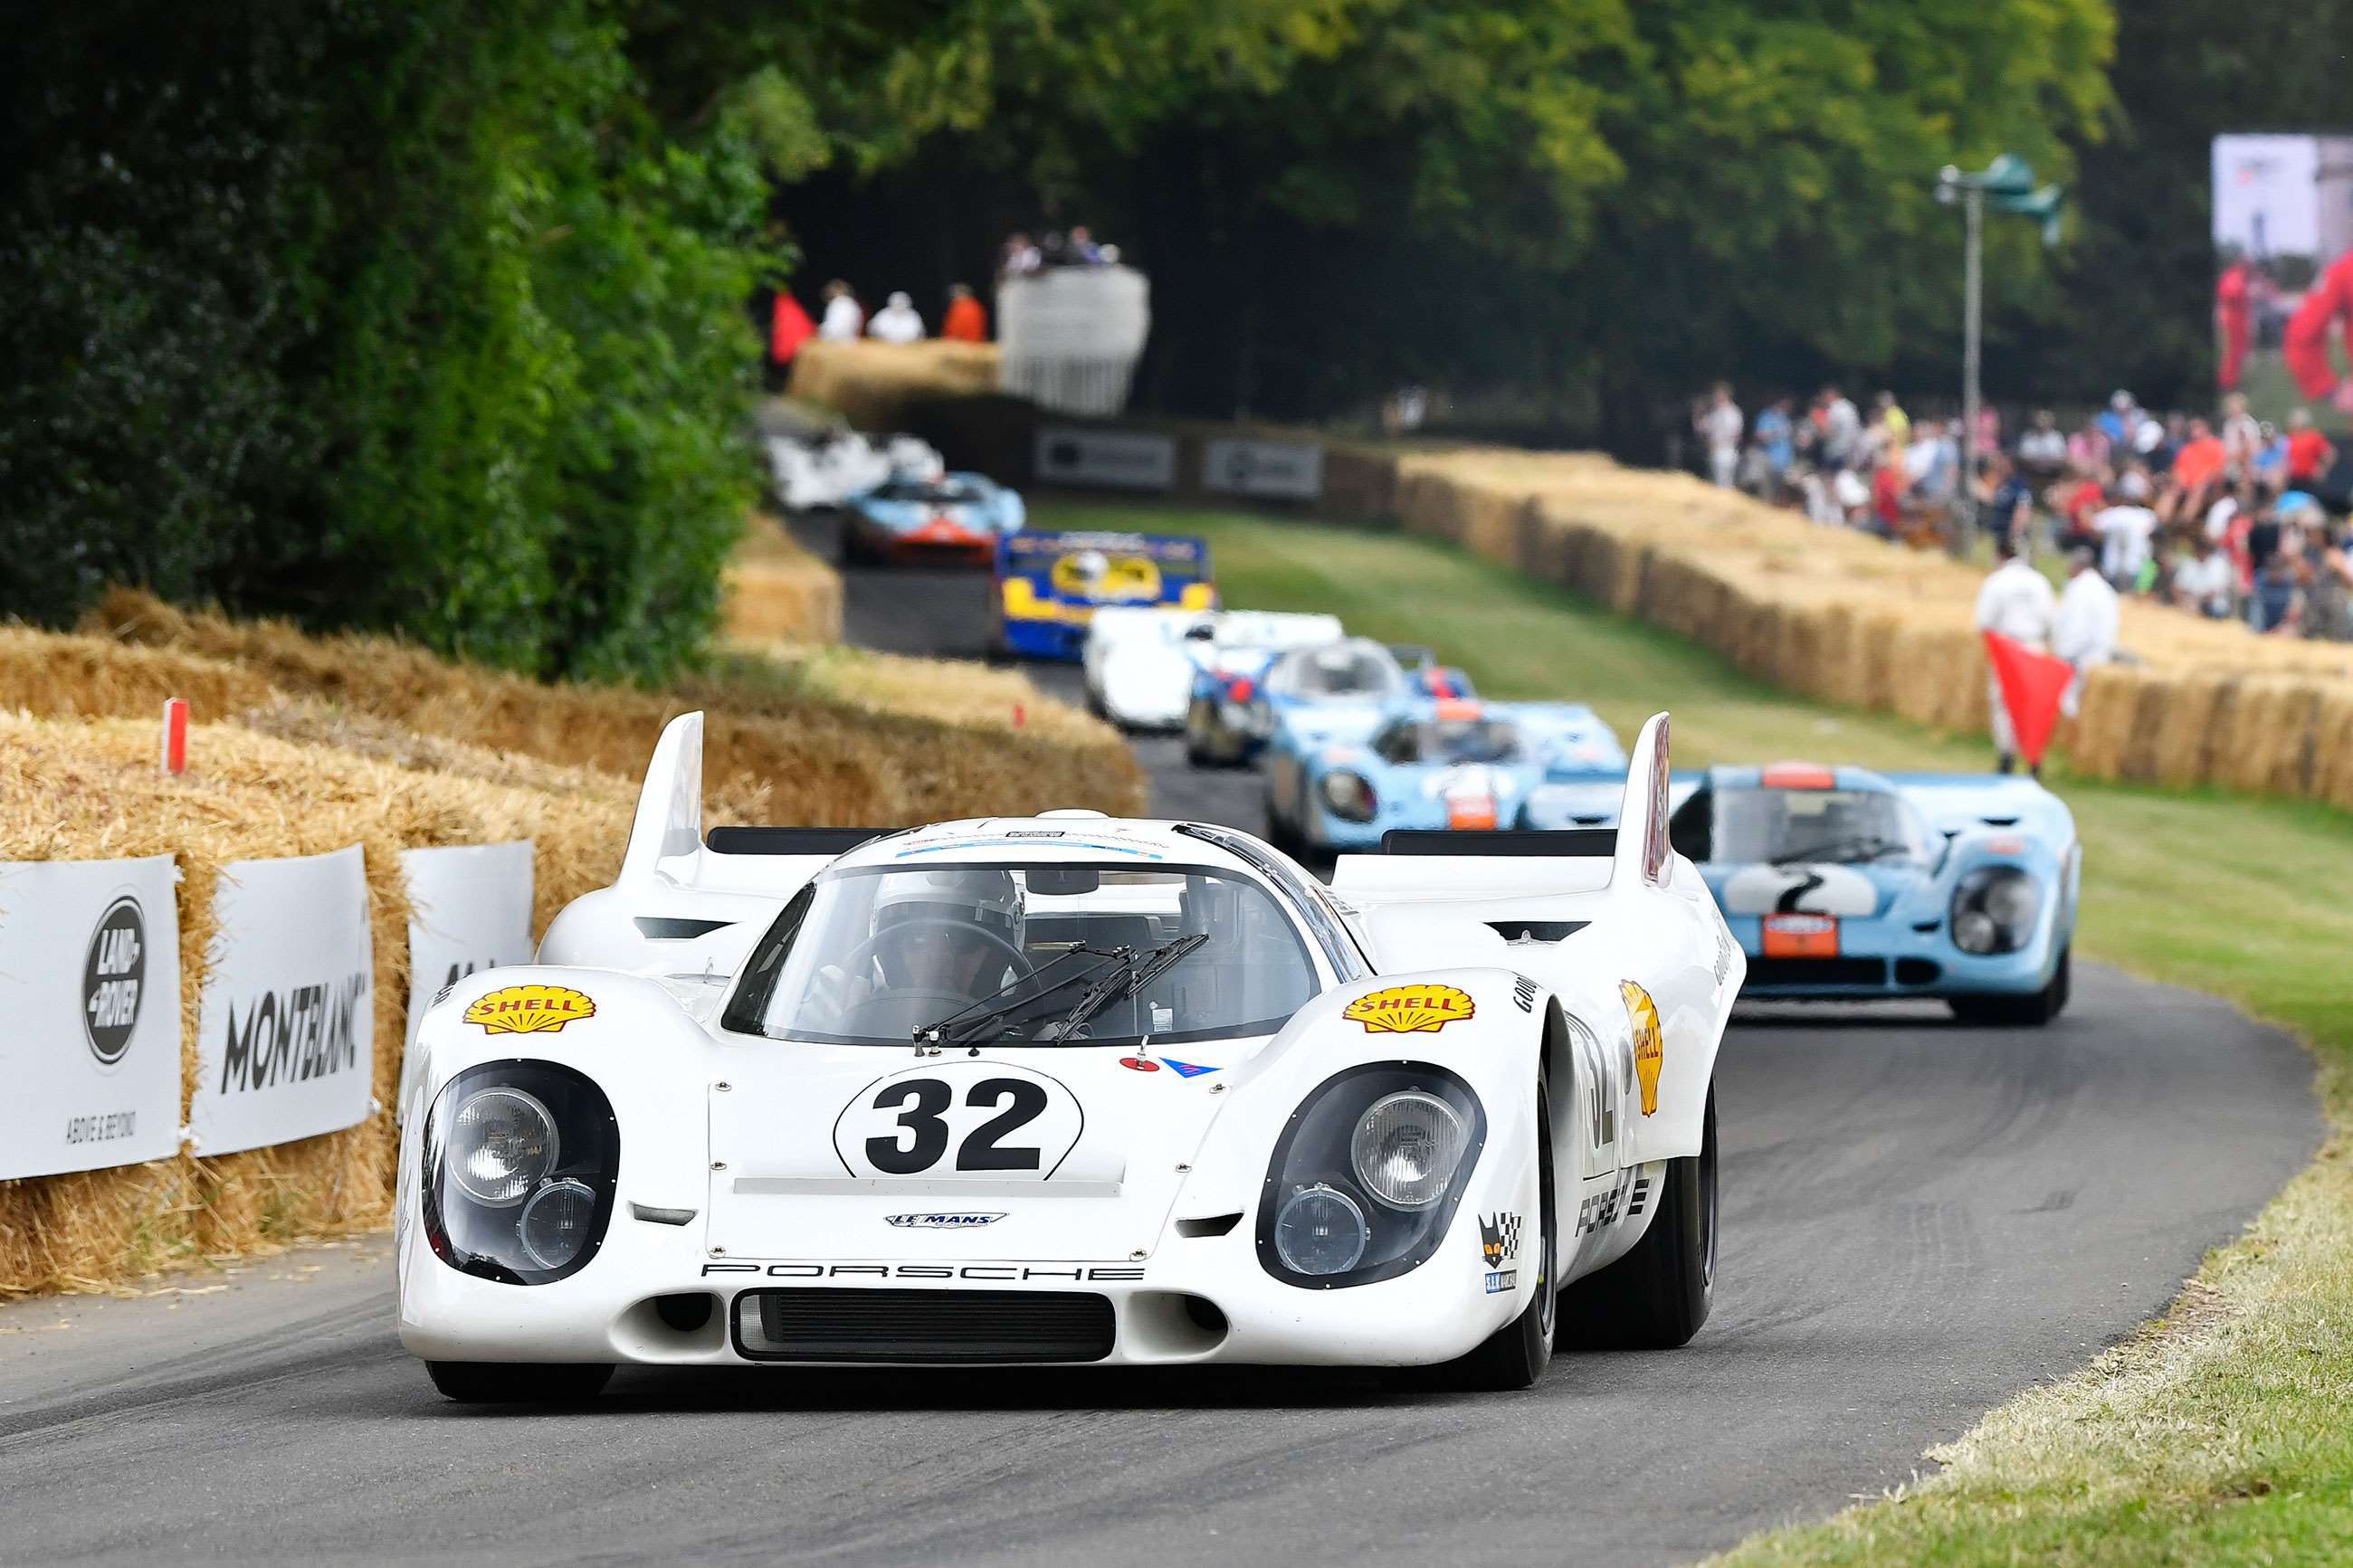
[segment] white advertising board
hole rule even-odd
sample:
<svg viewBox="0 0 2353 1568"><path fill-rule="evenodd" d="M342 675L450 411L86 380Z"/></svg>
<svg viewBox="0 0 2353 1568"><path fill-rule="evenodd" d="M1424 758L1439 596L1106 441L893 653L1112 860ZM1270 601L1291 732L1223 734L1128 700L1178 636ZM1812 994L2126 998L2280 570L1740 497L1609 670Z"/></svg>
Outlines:
<svg viewBox="0 0 2353 1568"><path fill-rule="evenodd" d="M0 1180L100 1168L171 1156L178 1150L181 1075L179 943L174 859L167 856L129 860L0 863Z"/></svg>
<svg viewBox="0 0 2353 1568"><path fill-rule="evenodd" d="M532 930L533 886L533 844L525 840L492 845L410 849L402 853L405 886L412 908L409 927L410 978L399 1108L405 1113L416 1070L412 1051L424 1014L439 990L480 969L530 962L533 954Z"/></svg>
<svg viewBox="0 0 2353 1568"><path fill-rule="evenodd" d="M1215 438L1204 444L1201 484L1210 491L1269 498L1314 499L1321 493L1324 449L1314 443Z"/></svg>
<svg viewBox="0 0 2353 1568"><path fill-rule="evenodd" d="M196 1079L188 1113L193 1151L209 1156L308 1137L353 1125L369 1114L373 1072L374 1010L372 951L363 850L356 845L321 856L232 862L222 868L215 900L216 929L201 996Z"/></svg>
<svg viewBox="0 0 2353 1568"><path fill-rule="evenodd" d="M1063 426L1043 426L1036 433L1035 478L1041 482L1146 490L1169 490L1175 483L1176 446L1174 438L1152 434L1092 429Z"/></svg>

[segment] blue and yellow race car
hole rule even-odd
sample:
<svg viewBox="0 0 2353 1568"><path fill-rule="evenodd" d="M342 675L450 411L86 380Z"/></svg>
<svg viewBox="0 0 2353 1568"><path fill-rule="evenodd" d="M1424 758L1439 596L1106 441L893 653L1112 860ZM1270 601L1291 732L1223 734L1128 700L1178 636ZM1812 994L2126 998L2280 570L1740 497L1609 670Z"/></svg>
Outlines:
<svg viewBox="0 0 2353 1568"><path fill-rule="evenodd" d="M903 472L847 500L842 535L842 552L847 562L943 563L988 563L1001 537L1021 531L1027 517L1021 496L977 473L955 472L929 478Z"/></svg>
<svg viewBox="0 0 2353 1568"><path fill-rule="evenodd" d="M1004 656L1078 662L1082 658L1089 623L1099 606L1161 605L1203 611L1218 607L1207 542L1195 537L1112 532L1032 531L1005 535L997 541L994 583L998 629L993 652Z"/></svg>
<svg viewBox="0 0 2353 1568"><path fill-rule="evenodd" d="M1766 767L1717 767L1685 779L1669 824L1672 846L1696 863L1748 960L1746 999L1941 998L1966 1023L2040 1026L2057 1016L2069 1001L2071 944L2080 890L2081 847L2067 806L2033 780L2019 776L1880 773L1788 763Z"/></svg>
<svg viewBox="0 0 2353 1568"><path fill-rule="evenodd" d="M1614 734L1583 705L1562 703L1483 703L1475 700L1413 695L1389 706L1361 736L1301 725L1285 726L1268 751L1265 770L1266 810L1271 837L1312 857L1377 847L1388 831L1487 831L1520 827L1528 795L1546 778L1553 755L1568 749L1584 757L1624 756Z"/></svg>

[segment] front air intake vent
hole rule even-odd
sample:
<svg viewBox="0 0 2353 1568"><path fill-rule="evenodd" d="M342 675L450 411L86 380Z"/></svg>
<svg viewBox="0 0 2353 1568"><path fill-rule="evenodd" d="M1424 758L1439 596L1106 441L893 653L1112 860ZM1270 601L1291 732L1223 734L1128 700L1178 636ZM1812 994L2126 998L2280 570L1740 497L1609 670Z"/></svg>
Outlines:
<svg viewBox="0 0 2353 1568"><path fill-rule="evenodd" d="M751 1291L738 1298L735 1313L737 1348L746 1358L791 1362L958 1364L1096 1362L1111 1354L1115 1336L1115 1316L1109 1298L1094 1293L805 1288Z"/></svg>

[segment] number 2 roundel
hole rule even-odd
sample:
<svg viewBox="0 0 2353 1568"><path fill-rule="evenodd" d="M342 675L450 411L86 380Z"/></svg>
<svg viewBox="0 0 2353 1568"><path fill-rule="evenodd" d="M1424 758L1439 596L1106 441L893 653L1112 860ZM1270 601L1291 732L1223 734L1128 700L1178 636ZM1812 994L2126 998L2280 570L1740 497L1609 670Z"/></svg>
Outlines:
<svg viewBox="0 0 2353 1568"><path fill-rule="evenodd" d="M833 1130L836 1151L848 1172L858 1177L934 1176L949 1183L957 1179L1044 1180L1052 1175L1078 1141L1085 1119L1076 1097L1058 1079L1024 1068L969 1059L930 1063L883 1078L860 1089L841 1112Z"/></svg>

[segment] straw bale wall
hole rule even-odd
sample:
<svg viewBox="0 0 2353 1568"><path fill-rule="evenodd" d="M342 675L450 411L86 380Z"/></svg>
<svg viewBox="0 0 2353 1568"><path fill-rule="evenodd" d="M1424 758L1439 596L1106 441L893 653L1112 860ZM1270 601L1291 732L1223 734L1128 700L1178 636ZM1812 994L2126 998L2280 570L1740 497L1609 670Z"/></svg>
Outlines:
<svg viewBox="0 0 2353 1568"><path fill-rule="evenodd" d="M1354 495L1388 494L1398 526L1447 541L1711 647L1765 681L1833 702L1891 712L1945 731L1982 731L1988 724L1987 669L1972 615L1982 573L1936 553L1896 549L1849 530L1827 529L1681 474L1630 470L1597 456L1478 449L1386 454L1367 448L1334 453ZM2353 808L2353 645L2255 637L2236 624L2210 622L2147 603L2125 605L2121 644L2132 661L2098 670L2087 683L2081 717L2062 733L2072 768L2092 776L2302 795Z"/></svg>
<svg viewBox="0 0 2353 1568"><path fill-rule="evenodd" d="M884 431L903 428L905 410L913 403L995 393L999 389L999 345L934 339L902 345L868 339L847 342L809 340L795 354L786 395L818 403L839 412L860 429Z"/></svg>
<svg viewBox="0 0 2353 1568"><path fill-rule="evenodd" d="M626 789L593 798L410 768L332 746L280 739L228 723L193 727L190 773L173 779L157 771L153 720L47 720L0 714L0 860L175 856L183 876L178 890L184 1095L195 1074L198 1000L213 935L213 901L221 866L237 859L317 854L362 844L369 889L375 973L374 1093L385 1107L395 1102L405 1028L408 911L397 852L407 847L533 838L536 846L535 919L542 924L567 900L611 879L630 817ZM207 1160L187 1156L108 1170L0 1183L0 1294L105 1287L175 1260L237 1252L380 1222L390 1196L396 1134L388 1110L347 1131Z"/></svg>
<svg viewBox="0 0 2353 1568"><path fill-rule="evenodd" d="M756 513L748 520L744 536L724 572L722 625L726 636L744 640L820 647L839 642L843 625L844 588L835 569L795 541L777 519Z"/></svg>

